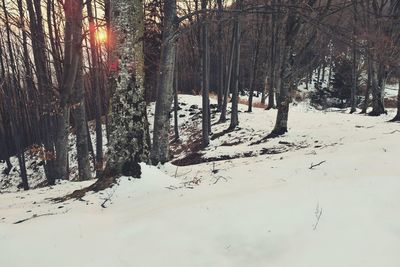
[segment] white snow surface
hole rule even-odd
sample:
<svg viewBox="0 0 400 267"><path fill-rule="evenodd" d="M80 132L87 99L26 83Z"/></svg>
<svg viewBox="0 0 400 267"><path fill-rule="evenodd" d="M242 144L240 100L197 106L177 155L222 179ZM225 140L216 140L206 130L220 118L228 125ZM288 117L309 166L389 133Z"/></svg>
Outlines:
<svg viewBox="0 0 400 267"><path fill-rule="evenodd" d="M55 203L51 199L84 187L93 182L72 182L35 190L0 194L0 266L9 267L20 266L61 267L80 266L85 267L160 266L167 267L208 266L335 267L339 266L354 267L400 267L400 166L397 161L400 154L400 124L387 122L394 114L378 117L371 117L334 110L327 112L314 111L303 104L291 107L289 122L289 133L282 137L251 145L268 134L274 125L276 112L255 108L253 113L239 113L240 129L210 142L210 147L203 151L205 159L253 153L250 157L217 161L182 167L176 167L170 163L157 168L142 164L142 179L121 177L118 185L99 193L89 193L81 200L72 200L62 203ZM201 126L187 114L190 105L201 105L201 97L180 95L179 101L189 104L179 112L186 116L179 119L183 141L187 140L191 130ZM218 132L228 127L229 122L213 127L213 132ZM241 143L229 146L219 145L238 141ZM272 149L277 154L261 154ZM183 152L179 158L187 156ZM247 108L241 105L243 112Z"/></svg>

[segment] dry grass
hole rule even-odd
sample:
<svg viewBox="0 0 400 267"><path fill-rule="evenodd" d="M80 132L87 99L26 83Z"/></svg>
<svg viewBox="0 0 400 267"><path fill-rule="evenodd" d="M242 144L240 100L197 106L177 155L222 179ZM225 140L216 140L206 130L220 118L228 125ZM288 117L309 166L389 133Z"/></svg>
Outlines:
<svg viewBox="0 0 400 267"><path fill-rule="evenodd" d="M255 108L260 108L265 109L266 107L266 105L261 103L262 102L257 102L253 101L253 105L251 105ZM245 99L239 98L239 104L245 105L248 106L248 99ZM218 97L216 93L212 92L210 92L210 98L217 99ZM232 98L228 98L228 103L230 103L231 99Z"/></svg>
<svg viewBox="0 0 400 267"><path fill-rule="evenodd" d="M254 102L254 100L252 106L255 108L260 108L265 109L266 107L266 105L260 102ZM249 105L249 103L247 99L239 99L239 103L247 106Z"/></svg>
<svg viewBox="0 0 400 267"><path fill-rule="evenodd" d="M386 98L385 101L385 107L388 108L397 108L397 97L392 97L390 98Z"/></svg>

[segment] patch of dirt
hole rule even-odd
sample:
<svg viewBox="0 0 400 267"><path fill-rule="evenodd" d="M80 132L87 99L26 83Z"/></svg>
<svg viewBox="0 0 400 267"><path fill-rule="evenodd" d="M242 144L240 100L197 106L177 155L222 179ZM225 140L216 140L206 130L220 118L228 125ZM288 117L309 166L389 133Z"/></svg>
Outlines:
<svg viewBox="0 0 400 267"><path fill-rule="evenodd" d="M243 141L239 140L236 141L228 142L227 141L221 144L220 146L233 146L238 145L243 143Z"/></svg>
<svg viewBox="0 0 400 267"><path fill-rule="evenodd" d="M269 148L263 148L258 151L248 151L248 152L231 155L222 155L218 157L204 157L205 153L197 152L191 153L184 157L171 162L173 165L180 166L184 166L195 165L203 163L213 162L220 161L236 159L241 158L245 158L254 157L262 155L270 155L281 154L286 152L291 151L302 149L309 147L308 143L302 142L297 144L281 141L278 146L273 147Z"/></svg>

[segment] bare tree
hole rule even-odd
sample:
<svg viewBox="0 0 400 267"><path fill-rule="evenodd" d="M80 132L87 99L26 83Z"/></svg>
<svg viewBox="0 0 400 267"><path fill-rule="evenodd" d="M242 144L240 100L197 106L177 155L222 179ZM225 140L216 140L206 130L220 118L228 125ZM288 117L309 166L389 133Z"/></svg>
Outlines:
<svg viewBox="0 0 400 267"><path fill-rule="evenodd" d="M110 77L113 90L111 99L110 118L110 136L107 155L107 161L103 176L104 179L121 175L140 177L141 173L139 162L148 162L149 156L149 145L147 141L148 129L148 125L146 113L146 104L144 98L144 74L143 65L144 61L143 48L144 14L142 0L121 0L117 1L111 1L111 27L113 31L111 49L112 53L111 58L114 67Z"/></svg>
<svg viewBox="0 0 400 267"><path fill-rule="evenodd" d="M158 85L157 98L155 111L153 137L153 144L151 152L151 159L154 164L169 162L169 141L170 119L170 115L173 98L173 89L174 71L176 47L176 0L166 0L164 4L164 22L162 48L161 52L160 69Z"/></svg>

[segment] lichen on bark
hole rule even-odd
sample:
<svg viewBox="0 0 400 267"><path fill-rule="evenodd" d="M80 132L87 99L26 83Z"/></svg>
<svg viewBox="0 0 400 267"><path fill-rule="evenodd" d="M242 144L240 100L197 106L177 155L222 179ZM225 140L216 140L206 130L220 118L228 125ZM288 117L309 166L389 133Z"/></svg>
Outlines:
<svg viewBox="0 0 400 267"><path fill-rule="evenodd" d="M112 89L112 93L109 116L110 120L110 139L108 143L107 163L104 175L125 175L138 177L141 175L139 162L148 162L148 158L149 144L147 143L148 127L146 112L146 104L144 98L143 43L142 45L143 27L143 0L120 0L118 1L111 1L111 10L112 42L111 46L112 50L111 59L112 64L118 66L110 73L110 82Z"/></svg>

